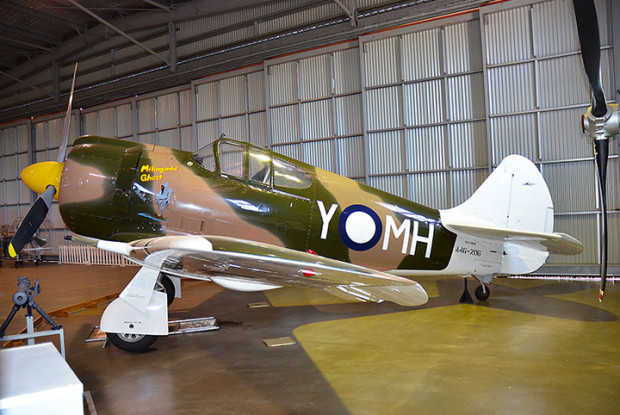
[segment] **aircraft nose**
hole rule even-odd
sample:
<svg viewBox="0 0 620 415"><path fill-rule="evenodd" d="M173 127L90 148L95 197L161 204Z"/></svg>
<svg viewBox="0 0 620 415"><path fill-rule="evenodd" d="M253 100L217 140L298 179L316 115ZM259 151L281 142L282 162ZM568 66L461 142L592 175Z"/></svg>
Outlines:
<svg viewBox="0 0 620 415"><path fill-rule="evenodd" d="M47 161L33 164L23 169L20 176L24 183L31 189L41 195L49 185L53 185L57 189L53 199L58 199L58 192L60 181L60 179L64 165L63 162Z"/></svg>

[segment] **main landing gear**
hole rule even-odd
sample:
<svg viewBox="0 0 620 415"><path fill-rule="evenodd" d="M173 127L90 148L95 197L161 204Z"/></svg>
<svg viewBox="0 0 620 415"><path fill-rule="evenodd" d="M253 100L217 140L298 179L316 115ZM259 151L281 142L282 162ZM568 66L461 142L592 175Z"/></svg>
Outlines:
<svg viewBox="0 0 620 415"><path fill-rule="evenodd" d="M173 283L169 277L166 274L160 273L160 276L155 286L155 290L161 292L165 293L167 297L167 305L169 306L173 303L175 296L175 288Z"/></svg>
<svg viewBox="0 0 620 415"><path fill-rule="evenodd" d="M122 321L128 325L125 329L131 330L126 332L115 332L111 330L106 332L107 339L115 346L127 352L138 353L146 351L160 336L156 334L142 334L139 327L145 327L147 332L158 332L162 335L168 334L167 308L172 304L176 294L175 285L170 277L162 273L156 276L153 270L142 268L140 272L148 278L157 278L153 290L153 297L143 313L136 314L135 310L130 307L126 307L122 299L115 300L116 304L112 303L109 307L108 316L116 323ZM104 324L104 318L102 318L102 329Z"/></svg>
<svg viewBox="0 0 620 415"><path fill-rule="evenodd" d="M156 341L159 336L128 333L106 333L107 339L114 345L122 350L133 353L142 353Z"/></svg>
<svg viewBox="0 0 620 415"><path fill-rule="evenodd" d="M486 283L487 278L479 278L476 276L475 278L479 280L481 284L475 290L475 297L480 301L485 301L489 298L490 294L490 290ZM467 277L464 277L464 289L461 297L459 303L473 304L473 300L468 290L468 281Z"/></svg>

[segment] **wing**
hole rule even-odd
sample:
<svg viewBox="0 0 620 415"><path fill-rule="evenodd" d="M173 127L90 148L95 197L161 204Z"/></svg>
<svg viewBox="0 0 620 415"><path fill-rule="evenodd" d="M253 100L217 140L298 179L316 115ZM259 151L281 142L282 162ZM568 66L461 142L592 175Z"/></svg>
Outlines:
<svg viewBox="0 0 620 415"><path fill-rule="evenodd" d="M287 286L319 289L348 300L383 302L390 301L403 306L415 306L427 303L428 297L424 289L415 281L337 260L267 244L218 236L166 236L156 238L142 239L127 243L98 240L96 246L105 250L120 253L146 267L155 268L176 276L210 280L226 288L243 291L259 291ZM77 242L86 242L85 238L74 238Z"/></svg>

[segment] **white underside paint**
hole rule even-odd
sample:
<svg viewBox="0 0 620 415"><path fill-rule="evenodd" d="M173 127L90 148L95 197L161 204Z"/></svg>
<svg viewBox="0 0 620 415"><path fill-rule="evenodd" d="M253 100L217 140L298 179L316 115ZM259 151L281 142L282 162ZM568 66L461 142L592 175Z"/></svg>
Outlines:
<svg viewBox="0 0 620 415"><path fill-rule="evenodd" d="M150 255L145 259L144 264L121 293L118 299L114 300L104 311L100 323L101 330L107 333L127 333L147 335L168 335L168 315L167 294L155 291L155 287L160 271L161 265L166 258L170 254L170 250L163 250ZM178 294L180 297L180 284L177 280L179 288ZM172 283L176 286L174 279Z"/></svg>
<svg viewBox="0 0 620 415"><path fill-rule="evenodd" d="M235 278L219 276L220 277L211 277L210 279L217 284L227 289L237 291L248 292L252 292L276 289L281 287L281 286L269 284L261 283Z"/></svg>
<svg viewBox="0 0 620 415"><path fill-rule="evenodd" d="M127 333L164 336L168 334L168 326L167 297L165 293L159 292L153 292L149 302L144 311L141 311L123 299L118 298L111 303L105 310L102 316L100 326L102 331L109 333Z"/></svg>

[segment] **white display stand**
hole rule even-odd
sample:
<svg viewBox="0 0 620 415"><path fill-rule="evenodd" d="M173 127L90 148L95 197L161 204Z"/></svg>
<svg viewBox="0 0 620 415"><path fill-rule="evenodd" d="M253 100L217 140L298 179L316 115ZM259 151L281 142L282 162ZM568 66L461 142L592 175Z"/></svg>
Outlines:
<svg viewBox="0 0 620 415"><path fill-rule="evenodd" d="M49 414L83 414L83 385L51 342L28 346L17 347L0 350L0 413L4 415Z"/></svg>

